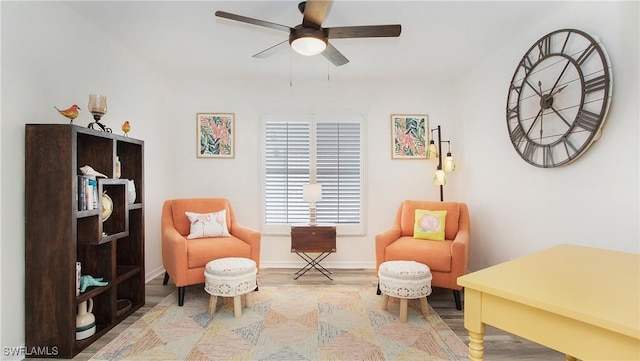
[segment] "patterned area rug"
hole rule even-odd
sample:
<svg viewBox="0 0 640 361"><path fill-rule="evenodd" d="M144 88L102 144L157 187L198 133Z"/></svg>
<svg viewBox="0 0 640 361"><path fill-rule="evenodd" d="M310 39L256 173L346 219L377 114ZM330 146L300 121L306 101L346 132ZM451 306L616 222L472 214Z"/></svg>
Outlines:
<svg viewBox="0 0 640 361"><path fill-rule="evenodd" d="M91 360L258 360L262 361L319 360L421 360L467 360L467 347L432 309L427 319L422 316L418 300L409 300L408 323L399 323L399 300L391 300L386 311L380 309L381 299L371 287L325 286L261 286L259 291L253 293L253 308L243 308L242 316L236 320L233 315L233 301L219 297L216 315L207 314L209 294L190 291L183 307L177 307L177 296L175 292L167 297L96 354Z"/></svg>

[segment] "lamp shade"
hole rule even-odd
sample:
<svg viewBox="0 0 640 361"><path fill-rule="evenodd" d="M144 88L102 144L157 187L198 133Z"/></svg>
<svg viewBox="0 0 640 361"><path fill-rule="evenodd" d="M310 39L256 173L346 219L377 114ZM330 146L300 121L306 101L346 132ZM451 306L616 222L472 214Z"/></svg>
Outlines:
<svg viewBox="0 0 640 361"><path fill-rule="evenodd" d="M434 175L434 184L439 185L445 185L446 183L446 177L445 172L441 169L437 169Z"/></svg>
<svg viewBox="0 0 640 361"><path fill-rule="evenodd" d="M291 32L289 40L292 49L300 54L308 56L316 55L321 53L327 48L327 40L322 30L308 27L306 28L299 25Z"/></svg>
<svg viewBox="0 0 640 361"><path fill-rule="evenodd" d="M291 42L291 46L293 50L300 54L308 56L316 55L322 53L326 48L326 43L320 39L312 37L303 37L295 39Z"/></svg>
<svg viewBox="0 0 640 361"><path fill-rule="evenodd" d="M433 140L431 140L427 149L426 156L427 159L433 159L438 158L438 147Z"/></svg>
<svg viewBox="0 0 640 361"><path fill-rule="evenodd" d="M455 162L450 152L448 152L446 158L445 156L443 167L445 172L446 171L455 171Z"/></svg>
<svg viewBox="0 0 640 361"><path fill-rule="evenodd" d="M304 184L303 187L303 197L304 201L311 203L314 203L319 202L322 198L322 185L320 184L314 183L316 184Z"/></svg>

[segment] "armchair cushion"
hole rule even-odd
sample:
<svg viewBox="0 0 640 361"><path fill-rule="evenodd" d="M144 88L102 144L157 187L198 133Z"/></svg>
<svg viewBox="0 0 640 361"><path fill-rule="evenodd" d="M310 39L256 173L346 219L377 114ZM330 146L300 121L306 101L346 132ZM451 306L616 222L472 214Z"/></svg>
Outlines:
<svg viewBox="0 0 640 361"><path fill-rule="evenodd" d="M434 211L418 209L415 212L414 232L413 237L418 239L422 239L438 241L444 241L445 237L445 222L447 211Z"/></svg>
<svg viewBox="0 0 640 361"><path fill-rule="evenodd" d="M226 223L226 209L223 209L217 212L205 213L184 212L191 224L190 232L187 238L190 239L208 237L230 237L230 236Z"/></svg>
<svg viewBox="0 0 640 361"><path fill-rule="evenodd" d="M423 264L427 264L432 272L451 272L452 257L451 252L451 247L452 241L448 240L441 242L430 242L417 240L411 236L403 236L398 239L386 247L385 254L385 261L404 260L413 260ZM407 255L411 255L410 259Z"/></svg>
<svg viewBox="0 0 640 361"><path fill-rule="evenodd" d="M190 269L201 267L205 267L209 261L220 258L232 257L251 258L251 245L233 236L226 238L200 238L189 240L188 243L187 253L188 267Z"/></svg>

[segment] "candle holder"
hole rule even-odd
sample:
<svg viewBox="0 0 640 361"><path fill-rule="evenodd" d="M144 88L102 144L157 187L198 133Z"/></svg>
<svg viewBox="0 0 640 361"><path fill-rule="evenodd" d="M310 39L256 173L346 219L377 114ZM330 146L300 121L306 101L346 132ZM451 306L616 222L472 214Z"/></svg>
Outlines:
<svg viewBox="0 0 640 361"><path fill-rule="evenodd" d="M113 132L111 128L107 127L100 122L101 117L106 113L107 109L107 100L106 96L101 95L97 94L89 94L89 98L88 109L92 114L95 122L91 122L88 126L88 128L95 129L94 126L97 125L102 131L110 133Z"/></svg>

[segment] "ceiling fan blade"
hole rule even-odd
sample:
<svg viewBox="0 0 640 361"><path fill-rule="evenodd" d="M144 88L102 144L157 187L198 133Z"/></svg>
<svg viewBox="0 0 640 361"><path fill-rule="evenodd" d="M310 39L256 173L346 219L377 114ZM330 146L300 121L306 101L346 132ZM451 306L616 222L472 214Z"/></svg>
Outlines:
<svg viewBox="0 0 640 361"><path fill-rule="evenodd" d="M246 23L278 30L286 32L291 32L289 31L294 30L288 26L257 19L230 13L222 11L216 11L215 14L216 16L228 19Z"/></svg>
<svg viewBox="0 0 640 361"><path fill-rule="evenodd" d="M322 51L322 55L326 58L332 63L336 66L340 66L348 63L350 61L334 47L329 43L327 43L327 47L323 53Z"/></svg>
<svg viewBox="0 0 640 361"><path fill-rule="evenodd" d="M285 40L267 49L252 56L252 57L257 58L266 58L280 51L281 50L289 47L289 44L288 46L289 40Z"/></svg>
<svg viewBox="0 0 640 361"><path fill-rule="evenodd" d="M303 20L302 24L309 27L320 28L332 4L332 0L308 0L304 6Z"/></svg>
<svg viewBox="0 0 640 361"><path fill-rule="evenodd" d="M381 25L359 26L336 27L326 28L324 30L329 39L346 38L356 38L379 37L398 37L401 32L401 25Z"/></svg>

